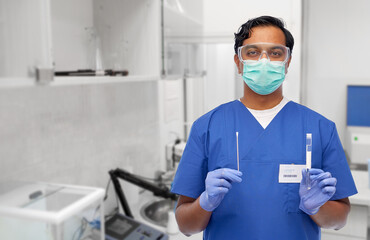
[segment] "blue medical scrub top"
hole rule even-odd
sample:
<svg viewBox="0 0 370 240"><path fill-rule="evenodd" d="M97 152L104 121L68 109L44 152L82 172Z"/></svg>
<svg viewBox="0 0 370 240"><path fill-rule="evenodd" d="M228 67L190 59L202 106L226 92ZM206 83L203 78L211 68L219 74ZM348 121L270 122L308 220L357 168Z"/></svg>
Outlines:
<svg viewBox="0 0 370 240"><path fill-rule="evenodd" d="M218 107L199 118L194 123L175 177L172 188L173 193L197 199L205 189L205 179L208 172L220 168L230 168L237 169L236 132L239 132L239 144L240 170L243 174L241 183L234 183L232 188L212 214L207 227L204 231L203 238L208 240L245 239L255 240L286 239L313 240L320 239L321 233L320 229L314 221L309 216L299 209L299 183L279 183L279 164L305 164L306 133L312 133L312 167L317 168L330 172L337 180L336 191L331 200L342 199L357 193L355 185L334 123L313 111L292 101L288 102L265 129L258 122L244 105L240 101L236 100Z"/></svg>

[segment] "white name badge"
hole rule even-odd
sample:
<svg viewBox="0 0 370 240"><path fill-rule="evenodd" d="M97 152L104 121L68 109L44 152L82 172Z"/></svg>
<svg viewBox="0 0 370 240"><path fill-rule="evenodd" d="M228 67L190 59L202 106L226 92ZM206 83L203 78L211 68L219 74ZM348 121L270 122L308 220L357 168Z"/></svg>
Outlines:
<svg viewBox="0 0 370 240"><path fill-rule="evenodd" d="M306 168L306 165L286 164L280 164L279 169L279 183L300 183L302 178L302 169Z"/></svg>

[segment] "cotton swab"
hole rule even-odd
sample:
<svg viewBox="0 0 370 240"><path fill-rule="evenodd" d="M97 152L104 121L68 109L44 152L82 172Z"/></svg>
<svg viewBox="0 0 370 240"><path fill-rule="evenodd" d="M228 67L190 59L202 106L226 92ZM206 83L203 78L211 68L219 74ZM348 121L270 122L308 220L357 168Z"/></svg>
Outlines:
<svg viewBox="0 0 370 240"><path fill-rule="evenodd" d="M240 133L236 132L236 138L237 152L237 169L239 172L239 149L238 138L238 134Z"/></svg>

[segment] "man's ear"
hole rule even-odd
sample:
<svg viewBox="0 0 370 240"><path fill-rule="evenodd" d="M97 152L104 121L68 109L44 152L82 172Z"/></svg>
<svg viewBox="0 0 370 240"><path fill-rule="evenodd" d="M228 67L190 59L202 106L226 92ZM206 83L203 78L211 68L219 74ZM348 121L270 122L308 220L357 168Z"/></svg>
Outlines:
<svg viewBox="0 0 370 240"><path fill-rule="evenodd" d="M241 74L242 74L242 68L241 63L239 59L237 54L235 54L234 57L234 61L238 69L238 73Z"/></svg>

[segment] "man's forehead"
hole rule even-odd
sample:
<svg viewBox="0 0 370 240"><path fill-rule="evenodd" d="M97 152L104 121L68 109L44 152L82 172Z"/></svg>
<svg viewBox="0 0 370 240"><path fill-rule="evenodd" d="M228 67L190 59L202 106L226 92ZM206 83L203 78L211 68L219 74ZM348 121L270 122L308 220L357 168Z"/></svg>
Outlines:
<svg viewBox="0 0 370 240"><path fill-rule="evenodd" d="M244 45L246 49L256 48L259 49L285 49L286 47L284 45L272 43L252 43L250 44Z"/></svg>
<svg viewBox="0 0 370 240"><path fill-rule="evenodd" d="M286 41L285 36L283 32L280 28L273 26L256 26L258 27L253 27L250 32L250 36L247 40L246 38L243 42L243 45L254 43L262 42L279 44L284 45L286 45Z"/></svg>

